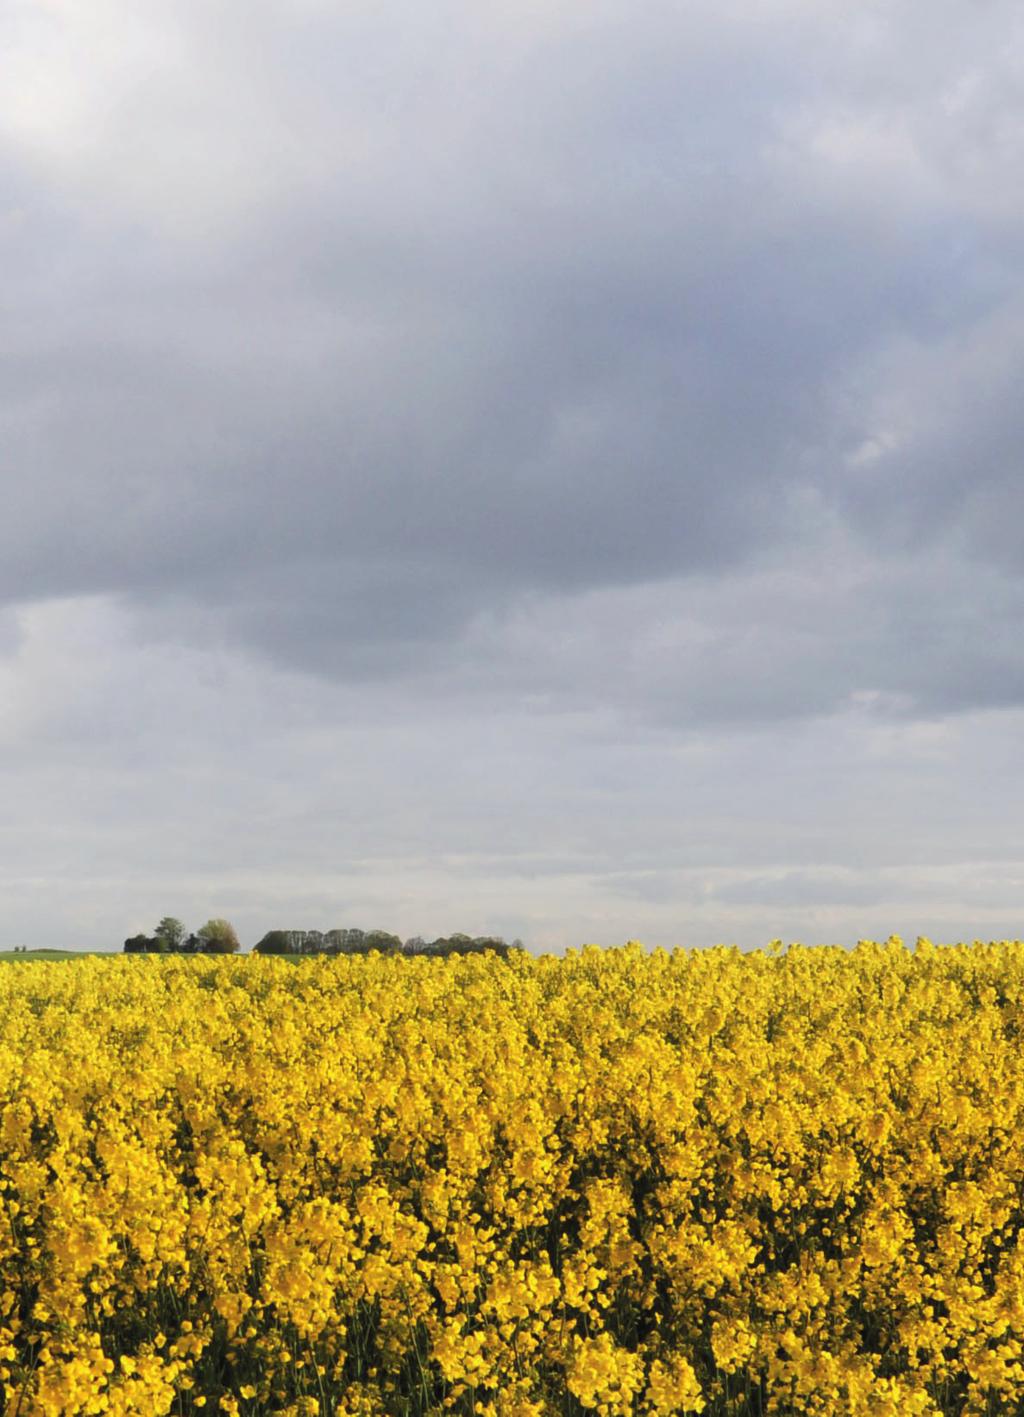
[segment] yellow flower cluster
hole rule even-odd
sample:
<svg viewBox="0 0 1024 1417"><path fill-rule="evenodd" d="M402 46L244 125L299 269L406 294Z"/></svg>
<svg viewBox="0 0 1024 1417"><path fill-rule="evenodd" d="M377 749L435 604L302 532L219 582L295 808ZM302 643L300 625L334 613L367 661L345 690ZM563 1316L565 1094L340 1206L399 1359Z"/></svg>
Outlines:
<svg viewBox="0 0 1024 1417"><path fill-rule="evenodd" d="M1018 1412L1024 1403L1024 944L907 948L895 940L767 952L584 950L562 958L366 959L148 958L29 964L0 970L0 1406L11 1417L204 1413L355 1417L452 1411L490 1417L812 1414L887 1417Z"/></svg>

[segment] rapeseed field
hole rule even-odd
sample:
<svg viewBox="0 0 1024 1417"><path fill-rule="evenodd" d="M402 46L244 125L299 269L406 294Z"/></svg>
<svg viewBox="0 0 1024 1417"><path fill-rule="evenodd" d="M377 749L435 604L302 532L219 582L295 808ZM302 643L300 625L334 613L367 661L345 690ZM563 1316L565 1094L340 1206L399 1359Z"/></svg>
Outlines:
<svg viewBox="0 0 1024 1417"><path fill-rule="evenodd" d="M0 1379L5 1417L69 1414L487 1414L855 1414L1018 1413L1024 1406L1024 943L904 948L898 939L841 950L645 952L638 946L541 958L393 959L89 959L0 970Z"/></svg>

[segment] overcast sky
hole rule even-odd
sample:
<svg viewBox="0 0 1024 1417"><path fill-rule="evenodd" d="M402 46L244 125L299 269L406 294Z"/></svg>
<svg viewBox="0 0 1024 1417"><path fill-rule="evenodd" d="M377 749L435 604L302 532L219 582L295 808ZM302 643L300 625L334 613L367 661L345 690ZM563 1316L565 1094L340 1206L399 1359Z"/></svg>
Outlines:
<svg viewBox="0 0 1024 1417"><path fill-rule="evenodd" d="M1024 14L1017 0L586 0L0 0L0 945L112 947L165 914L230 917L247 945L271 928L385 927L402 934L503 933L538 950L638 938L654 946L927 935L944 940L1024 934L1024 203Z"/></svg>

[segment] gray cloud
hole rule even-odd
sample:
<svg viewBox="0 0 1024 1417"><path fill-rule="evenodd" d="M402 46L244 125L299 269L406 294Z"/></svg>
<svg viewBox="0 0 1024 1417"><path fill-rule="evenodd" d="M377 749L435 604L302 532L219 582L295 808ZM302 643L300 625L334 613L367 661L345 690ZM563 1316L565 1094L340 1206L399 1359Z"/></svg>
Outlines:
<svg viewBox="0 0 1024 1417"><path fill-rule="evenodd" d="M1024 340L1018 176L1024 137L1019 15L1007 2L870 9L782 0L757 8L553 4L515 7L336 5L333 0L75 5L60 0L0 17L6 69L0 100L0 683L0 772L29 822L18 880L39 878L46 830L106 930L102 891L162 878L131 846L140 838L194 896L206 862L261 900L331 899L330 870L366 909L431 913L449 880L476 902L478 928L551 929L562 942L633 903L662 931L675 908L752 933L750 910L819 910L821 926L946 899L927 873L901 893L883 872L889 847L917 839L915 793L935 815L915 869L998 858L1006 842L942 795L958 753L981 753L987 723L1010 746L1023 697L1018 365ZM905 805L878 838L871 796L897 768ZM823 781L850 807L847 827L822 826ZM797 734L804 806L777 776ZM160 848L161 789L180 834ZM319 796L324 783L350 801L354 825ZM963 908L981 909L965 868L954 878ZM95 819L98 857L76 845Z"/></svg>
<svg viewBox="0 0 1024 1417"><path fill-rule="evenodd" d="M999 296L965 270L953 310L943 279L958 241L978 239L977 220L923 144L904 155L920 201L890 201L904 172L885 160L864 180L898 90L866 102L859 65L882 44L868 34L844 65L841 26L823 16L812 27L838 91L829 96L801 64L785 25L744 29L655 9L645 26L616 9L480 28L459 5L414 28L398 9L350 16L315 6L293 23L276 6L260 6L241 46L237 11L225 5L133 23L101 102L102 65L75 85L86 134L76 166L56 142L70 116L9 107L10 162L24 174L40 170L67 213L48 263L68 270L40 317L36 298L21 310L32 334L16 349L7 388L7 466L25 479L4 542L7 595L113 590L141 596L164 589L233 601L272 579L282 647L294 655L308 603L307 566L375 616L374 574L357 563L397 568L395 591L425 634L423 605L439 602L436 635L446 637L459 617L436 583L457 566L465 616L527 590L612 584L732 566L765 544L800 541L793 498L828 471L815 464L831 435L829 395L850 367L899 336L935 337ZM351 623L312 616L308 658L345 663ZM143 53L156 65L145 95L128 79ZM46 59L64 54L51 22L37 44ZM949 55L946 80L955 84L961 58ZM54 523L51 497L67 509L63 526Z"/></svg>

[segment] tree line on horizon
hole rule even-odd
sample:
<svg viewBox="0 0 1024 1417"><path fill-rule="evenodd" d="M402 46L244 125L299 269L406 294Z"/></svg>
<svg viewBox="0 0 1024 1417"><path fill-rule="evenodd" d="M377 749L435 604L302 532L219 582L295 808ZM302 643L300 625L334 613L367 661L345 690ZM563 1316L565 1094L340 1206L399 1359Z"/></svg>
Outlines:
<svg viewBox="0 0 1024 1417"><path fill-rule="evenodd" d="M364 955L375 952L387 955L442 957L493 952L503 957L524 947L519 938L509 943L499 936L472 936L458 931L429 941L418 935L406 939L383 929L336 928L327 931L284 929L269 930L253 947L253 953L268 955ZM125 953L233 954L242 947L231 923L221 918L210 919L195 932L187 933L184 924L176 917L163 917L151 936L140 934L125 939L123 947Z"/></svg>
<svg viewBox="0 0 1024 1417"><path fill-rule="evenodd" d="M195 932L187 933L183 922L175 917L161 918L151 937L141 933L124 940L123 953L187 953L232 954L242 948L233 926L225 919L216 917L209 920Z"/></svg>

